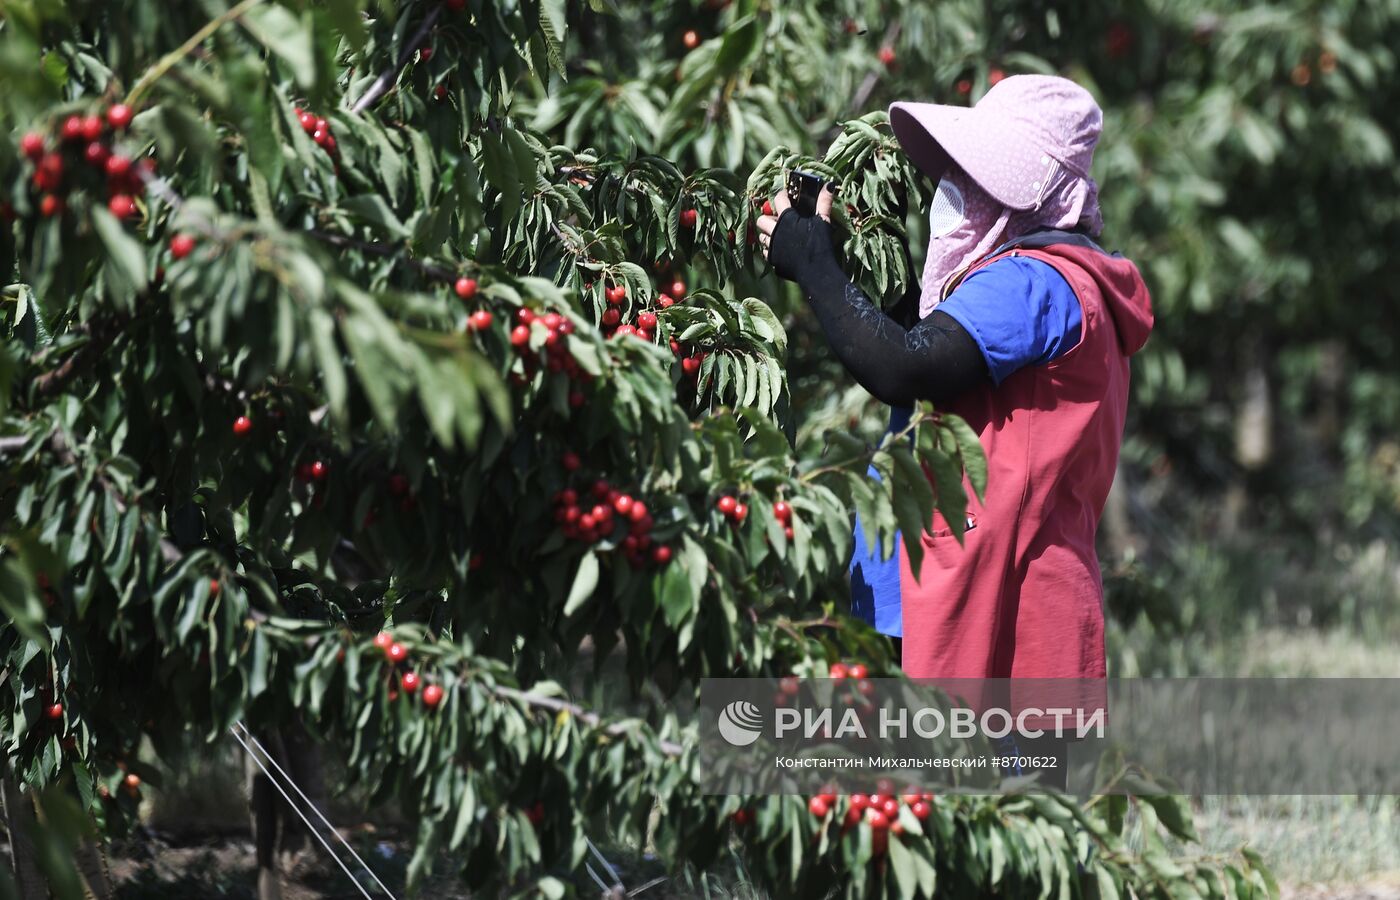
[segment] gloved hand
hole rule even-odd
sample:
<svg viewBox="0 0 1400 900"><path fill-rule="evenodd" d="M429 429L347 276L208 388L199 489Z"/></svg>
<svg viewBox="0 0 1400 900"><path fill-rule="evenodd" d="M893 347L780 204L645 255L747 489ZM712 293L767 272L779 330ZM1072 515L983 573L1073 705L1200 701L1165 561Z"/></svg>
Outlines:
<svg viewBox="0 0 1400 900"><path fill-rule="evenodd" d="M835 262L830 222L835 193L832 185L827 183L818 196L813 217L802 217L793 211L786 192L782 190L770 200L774 214L760 216L756 221L761 250L779 276L797 282L805 260L826 256ZM782 229L783 249L775 255L774 244L779 238L778 229Z"/></svg>

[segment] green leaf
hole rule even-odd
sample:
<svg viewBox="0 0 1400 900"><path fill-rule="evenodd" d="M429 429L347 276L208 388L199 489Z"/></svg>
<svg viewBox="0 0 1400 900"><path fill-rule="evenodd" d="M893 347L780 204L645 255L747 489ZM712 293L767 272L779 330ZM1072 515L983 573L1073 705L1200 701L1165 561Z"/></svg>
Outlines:
<svg viewBox="0 0 1400 900"><path fill-rule="evenodd" d="M95 205L91 211L94 228L106 249L111 263L134 290L143 291L147 286L145 253L141 244L127 232L120 222L104 208Z"/></svg>
<svg viewBox="0 0 1400 900"><path fill-rule="evenodd" d="M383 196L377 193L362 195L347 199L341 205L343 210L384 229L395 238L407 238L410 232L394 213Z"/></svg>
<svg viewBox="0 0 1400 900"><path fill-rule="evenodd" d="M581 559L571 588L563 609L563 615L567 617L573 614L593 595L599 581L599 563L596 553L590 550Z"/></svg>
<svg viewBox="0 0 1400 900"><path fill-rule="evenodd" d="M977 435L963 418L951 414L944 414L939 425L950 434L954 441L970 483L979 500L984 500L988 474L988 467L984 449Z"/></svg>
<svg viewBox="0 0 1400 900"><path fill-rule="evenodd" d="M316 80L315 59L309 19L298 20L286 7L275 5L263 5L250 8L242 16L240 21L254 37L287 64L301 88L309 92L314 88Z"/></svg>

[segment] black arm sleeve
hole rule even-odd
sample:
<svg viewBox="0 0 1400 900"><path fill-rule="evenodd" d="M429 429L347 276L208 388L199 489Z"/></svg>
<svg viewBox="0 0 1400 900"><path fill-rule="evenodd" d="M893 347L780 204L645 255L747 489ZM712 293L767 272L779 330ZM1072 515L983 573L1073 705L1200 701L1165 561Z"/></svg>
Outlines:
<svg viewBox="0 0 1400 900"><path fill-rule="evenodd" d="M815 216L803 218L790 209L781 216L772 236L769 259L777 275L797 282L806 294L837 357L859 384L884 403L905 407L920 399L942 404L983 383L990 377L986 361L975 339L954 318L937 310L908 329L887 315L847 278L836 260L829 223Z"/></svg>

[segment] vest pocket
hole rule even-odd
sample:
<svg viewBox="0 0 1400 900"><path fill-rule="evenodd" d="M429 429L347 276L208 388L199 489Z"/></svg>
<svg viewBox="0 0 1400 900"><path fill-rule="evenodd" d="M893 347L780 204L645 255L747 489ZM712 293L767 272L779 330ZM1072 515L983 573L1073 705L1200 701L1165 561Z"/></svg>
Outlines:
<svg viewBox="0 0 1400 900"><path fill-rule="evenodd" d="M921 539L925 546L932 546L937 542L942 542L946 539L956 541L951 529L940 512L935 511L933 521L933 529L923 534ZM967 512L965 533L973 531L978 526L978 514L974 512Z"/></svg>

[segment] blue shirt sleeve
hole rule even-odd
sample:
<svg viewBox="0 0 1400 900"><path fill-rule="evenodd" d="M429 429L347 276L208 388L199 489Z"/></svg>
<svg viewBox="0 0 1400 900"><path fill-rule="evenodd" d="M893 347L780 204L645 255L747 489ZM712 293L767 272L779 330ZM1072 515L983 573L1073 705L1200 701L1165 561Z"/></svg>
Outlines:
<svg viewBox="0 0 1400 900"><path fill-rule="evenodd" d="M973 337L984 355L992 381L997 385L1022 367L1048 363L1074 347L1080 339L1082 316L1080 303L1069 285L1054 267L1039 260L1012 255L999 260L966 278L938 308L958 321Z"/></svg>
<svg viewBox="0 0 1400 900"><path fill-rule="evenodd" d="M893 554L888 558L881 558L878 549L873 554L868 549L862 523L858 513L855 520L853 553L849 566L852 611L853 615L865 621L882 634L898 637L902 637L901 535L896 533ZM890 414L888 432L900 431L908 425L913 409L893 407ZM880 475L872 465L867 474L878 482Z"/></svg>

